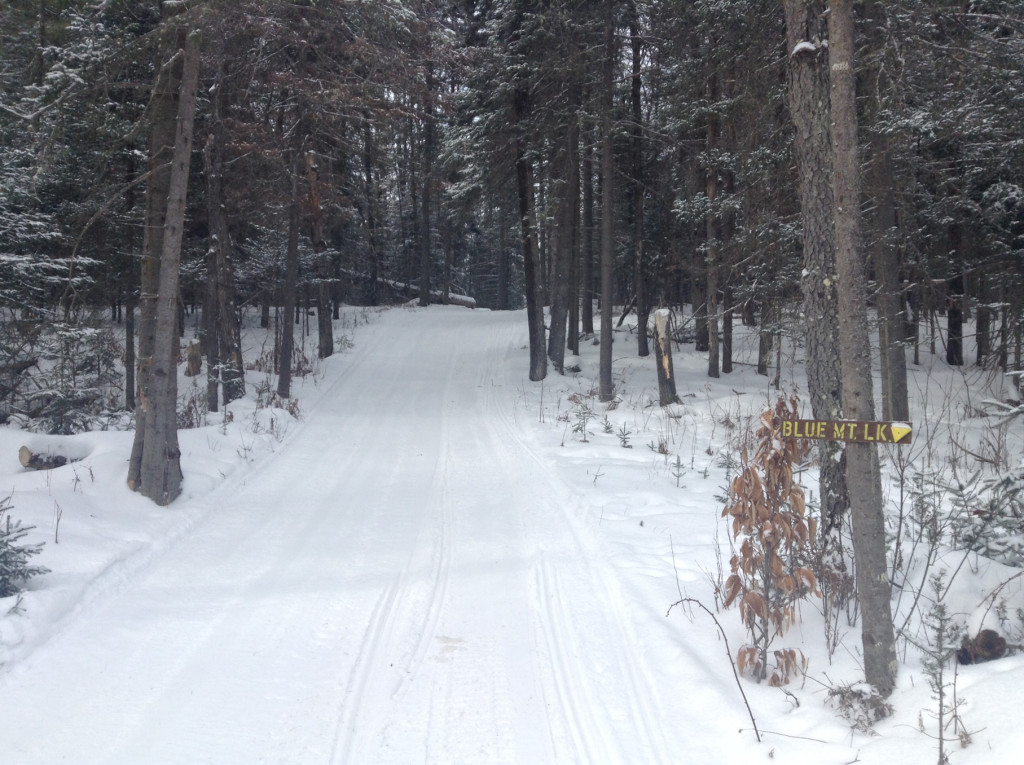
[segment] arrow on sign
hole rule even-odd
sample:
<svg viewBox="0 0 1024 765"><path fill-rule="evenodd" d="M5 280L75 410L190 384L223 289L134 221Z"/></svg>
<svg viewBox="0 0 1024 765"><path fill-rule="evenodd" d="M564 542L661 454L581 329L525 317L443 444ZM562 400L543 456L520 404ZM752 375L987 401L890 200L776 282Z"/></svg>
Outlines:
<svg viewBox="0 0 1024 765"><path fill-rule="evenodd" d="M780 434L784 438L797 438L864 443L879 443L910 444L913 425L903 422L875 422L840 420L783 420Z"/></svg>
<svg viewBox="0 0 1024 765"><path fill-rule="evenodd" d="M912 426L908 423L892 423L890 426L890 431L892 435L892 443L904 443L904 438L906 438L906 443L911 442L909 437L912 432Z"/></svg>

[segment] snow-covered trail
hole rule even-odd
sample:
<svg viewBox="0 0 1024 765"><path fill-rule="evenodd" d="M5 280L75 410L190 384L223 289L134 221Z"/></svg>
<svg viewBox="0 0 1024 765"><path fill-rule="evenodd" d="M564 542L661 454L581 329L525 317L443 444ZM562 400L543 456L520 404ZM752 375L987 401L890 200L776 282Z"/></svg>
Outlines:
<svg viewBox="0 0 1024 765"><path fill-rule="evenodd" d="M434 307L427 311L393 310L361 332L355 349L339 358L318 404L275 454L244 481L232 481L204 500L212 505L190 532L117 590L91 600L63 631L0 678L0 761L23 765L59 763L349 763L640 763L709 762L692 741L684 757L679 723L666 714L652 669L632 648L637 643L621 593L593 541L568 513L572 492L525 445L513 412L526 330L501 314Z"/></svg>

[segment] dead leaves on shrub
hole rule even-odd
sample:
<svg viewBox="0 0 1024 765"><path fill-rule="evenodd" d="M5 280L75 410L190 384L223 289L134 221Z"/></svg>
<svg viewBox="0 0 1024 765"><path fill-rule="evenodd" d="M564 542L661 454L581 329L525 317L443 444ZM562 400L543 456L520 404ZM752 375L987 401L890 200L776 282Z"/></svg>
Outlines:
<svg viewBox="0 0 1024 765"><path fill-rule="evenodd" d="M762 414L756 450L752 458L745 448L742 453L740 473L733 479L722 517L730 518L733 537L742 542L730 561L730 575L725 582L724 607L738 603L741 619L751 635L752 644L744 647L737 658L741 673L759 680L766 679L773 685L788 683L806 668L806 657L793 649L774 652L776 664L770 675L763 659L772 640L786 631L797 619L797 601L811 594L820 595L815 574L805 563L811 559L811 546L817 534L816 520L807 517L804 491L794 476L794 468L801 463L809 450L805 441L781 438L781 421L798 417L797 401L792 397L788 402L780 398L775 408Z"/></svg>
<svg viewBox="0 0 1024 765"><path fill-rule="evenodd" d="M737 657L737 670L741 676L760 681L766 677L770 686L779 687L787 685L806 673L808 661L805 655L799 649L785 649L775 650L770 652L775 662L774 667L766 667L762 657L762 653L756 646L746 645L739 649ZM770 668L771 674L767 675Z"/></svg>

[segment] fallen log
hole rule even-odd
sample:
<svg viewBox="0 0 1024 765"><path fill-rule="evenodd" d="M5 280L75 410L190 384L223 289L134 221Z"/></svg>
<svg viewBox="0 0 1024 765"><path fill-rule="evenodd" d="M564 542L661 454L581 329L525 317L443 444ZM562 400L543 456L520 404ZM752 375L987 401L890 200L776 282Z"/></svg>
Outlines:
<svg viewBox="0 0 1024 765"><path fill-rule="evenodd" d="M56 454L44 454L32 452L26 445L19 448L19 460L23 467L34 470L42 470L51 469L63 466L70 461L67 456Z"/></svg>
<svg viewBox="0 0 1024 765"><path fill-rule="evenodd" d="M92 452L92 444L87 440L64 436L56 436L36 435L29 439L27 444L21 446L18 453L20 463L24 468L34 470L49 470L82 460Z"/></svg>

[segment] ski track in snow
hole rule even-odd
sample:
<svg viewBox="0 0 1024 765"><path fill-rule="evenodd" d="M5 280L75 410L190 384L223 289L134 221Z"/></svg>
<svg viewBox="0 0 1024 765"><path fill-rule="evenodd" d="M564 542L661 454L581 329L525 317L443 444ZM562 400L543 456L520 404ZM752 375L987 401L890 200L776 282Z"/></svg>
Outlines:
<svg viewBox="0 0 1024 765"><path fill-rule="evenodd" d="M503 315L434 307L446 320L423 322L421 311L393 310L360 336L316 408L278 451L244 480L228 481L193 528L118 589L96 598L57 635L0 679L2 761L25 765L59 763L324 763L347 765L434 763L679 763L682 735L642 655L619 584L596 559L603 551L573 517L577 505L570 489L531 451L506 403L517 384L525 332ZM402 333L403 357L387 342L390 333ZM437 343L426 335L443 327L451 342ZM690 749L687 761L709 761Z"/></svg>

